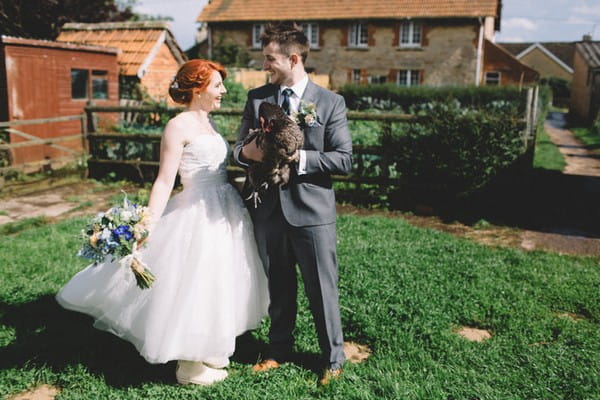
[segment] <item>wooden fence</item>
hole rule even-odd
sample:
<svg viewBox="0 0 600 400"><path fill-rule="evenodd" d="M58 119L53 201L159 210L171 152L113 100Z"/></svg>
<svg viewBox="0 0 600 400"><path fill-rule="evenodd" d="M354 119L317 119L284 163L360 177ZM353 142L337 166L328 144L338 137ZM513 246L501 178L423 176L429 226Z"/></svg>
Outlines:
<svg viewBox="0 0 600 400"><path fill-rule="evenodd" d="M67 163L75 161L85 161L87 157L86 153L87 143L86 144L87 131L86 114L37 119L0 122L0 175L10 170L34 171L46 165ZM80 121L81 127L81 133L45 138L35 136L17 129L17 127L43 124L51 124L66 121ZM11 149L12 149L43 145L59 150L63 153L68 153L65 156L50 158L17 164L12 163ZM77 138L82 141L81 149L75 149L60 145L59 143L67 141L72 141ZM24 141L13 143L8 142L9 133L25 139Z"/></svg>
<svg viewBox="0 0 600 400"><path fill-rule="evenodd" d="M140 132L121 133L101 131L97 123L99 114L108 113L118 113L122 117L126 115L129 122L138 119L146 124L153 125L160 131L167 119L180 112L182 108L173 108L138 106L113 106L107 107L87 106L84 115L33 120L1 122L0 129L25 137L27 142L10 144L0 143L0 152L20 147L43 144L69 152L69 156L53 160L42 160L26 165L31 166L66 160L85 159L92 177L98 177L110 171L119 170L129 170L125 177L147 181L155 178L158 165L160 145L160 135ZM402 185L402 179L389 174L391 162L388 158L389 152L379 146L353 145L354 168L351 176L333 176L334 181L358 184L383 185ZM523 158L531 167L538 118L540 111L537 88L529 88L527 94L526 110L522 123L521 137L523 144ZM48 139L37 138L13 128L19 125L49 123L70 120L81 120L81 134ZM373 121L378 123L383 136L391 134L394 123L410 124L417 123L422 119L418 116L394 113L371 113L348 111L348 121ZM84 145L83 150L78 152L59 145L60 141L71 140L75 137L80 137ZM243 110L235 109L221 109L213 112L214 116L224 116L234 118L239 122ZM239 167L230 165L229 170L233 176L243 175L243 171ZM141 149L138 155L129 154L132 142L138 144ZM0 174L8 169L26 167L24 166L0 166ZM371 171L375 163L379 172L375 174ZM233 144L233 139L229 137L229 143ZM85 152L89 147L89 157Z"/></svg>

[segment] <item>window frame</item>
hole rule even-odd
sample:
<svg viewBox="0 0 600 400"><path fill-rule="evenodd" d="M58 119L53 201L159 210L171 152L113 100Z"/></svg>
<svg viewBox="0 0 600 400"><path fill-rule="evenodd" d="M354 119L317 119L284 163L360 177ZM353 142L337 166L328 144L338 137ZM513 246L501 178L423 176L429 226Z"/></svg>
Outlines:
<svg viewBox="0 0 600 400"><path fill-rule="evenodd" d="M262 48L262 44L260 40L260 36L261 36L265 29L265 24L263 23L256 23L252 25L252 46L250 46L254 49L258 49ZM258 34L257 31L257 27L258 29Z"/></svg>
<svg viewBox="0 0 600 400"><path fill-rule="evenodd" d="M90 92L92 100L109 100L109 81L108 77L109 75L107 70L92 70L90 75L91 77L90 82L91 86L91 90ZM102 82L104 90L100 91L100 92L96 90L96 82ZM96 94L99 93L105 93L105 97L97 97Z"/></svg>
<svg viewBox="0 0 600 400"><path fill-rule="evenodd" d="M361 84L362 82L362 70L360 69L352 69L352 73L351 78L352 78L351 83L354 84Z"/></svg>
<svg viewBox="0 0 600 400"><path fill-rule="evenodd" d="M369 37L368 24L364 22L357 22L352 24L351 24L348 30L348 48L369 48ZM362 43L363 35L364 33L364 43ZM352 39L357 39L358 42L356 42Z"/></svg>
<svg viewBox="0 0 600 400"><path fill-rule="evenodd" d="M501 72L499 71L486 71L484 75L484 81L486 86L500 86L501 82ZM497 79L495 80L490 80L488 76L488 74L497 74Z"/></svg>
<svg viewBox="0 0 600 400"><path fill-rule="evenodd" d="M396 86L407 87L420 86L421 74L421 70L411 69L401 69L397 71L396 82ZM401 75L406 72L406 85L401 80Z"/></svg>
<svg viewBox="0 0 600 400"><path fill-rule="evenodd" d="M423 30L423 24L419 21L412 21L404 21L400 24L399 29L399 48L422 48ZM408 27L408 31L406 36L408 36L408 40L405 42L403 42L405 36L403 33L406 26ZM418 34L418 40L415 40L415 34Z"/></svg>
<svg viewBox="0 0 600 400"><path fill-rule="evenodd" d="M89 69L81 68L70 68L71 93L71 99L76 101L83 100L87 101L89 99L90 71ZM83 96L76 97L74 92L81 90L81 88L75 88L75 84L81 84L81 82L77 82L73 75L77 73L85 73L85 79L83 88L85 92Z"/></svg>
<svg viewBox="0 0 600 400"><path fill-rule="evenodd" d="M319 24L315 22L306 22L301 24L302 29L304 33L307 38L311 49L319 49L319 39L320 33ZM314 29L314 35L312 34Z"/></svg>

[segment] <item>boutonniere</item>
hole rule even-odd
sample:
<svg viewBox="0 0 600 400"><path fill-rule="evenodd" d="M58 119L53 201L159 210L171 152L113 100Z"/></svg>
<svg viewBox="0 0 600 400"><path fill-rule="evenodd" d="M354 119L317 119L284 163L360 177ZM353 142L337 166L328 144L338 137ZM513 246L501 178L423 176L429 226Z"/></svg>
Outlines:
<svg viewBox="0 0 600 400"><path fill-rule="evenodd" d="M317 118L316 105L313 103L308 103L301 99L297 111L292 113L291 118L301 127L316 127L321 126Z"/></svg>

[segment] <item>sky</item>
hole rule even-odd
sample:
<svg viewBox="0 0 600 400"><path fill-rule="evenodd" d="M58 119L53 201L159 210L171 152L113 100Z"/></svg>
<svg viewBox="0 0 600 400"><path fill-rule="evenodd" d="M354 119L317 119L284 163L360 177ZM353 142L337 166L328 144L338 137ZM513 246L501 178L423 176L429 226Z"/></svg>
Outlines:
<svg viewBox="0 0 600 400"><path fill-rule="evenodd" d="M501 31L496 33L496 42L549 42L554 41L565 42L581 40L584 34L591 34L594 40L600 40L600 0L503 0ZM194 45L195 32L198 26L195 21L208 0L139 0L133 10L138 13L173 17L170 28L183 50L187 49Z"/></svg>

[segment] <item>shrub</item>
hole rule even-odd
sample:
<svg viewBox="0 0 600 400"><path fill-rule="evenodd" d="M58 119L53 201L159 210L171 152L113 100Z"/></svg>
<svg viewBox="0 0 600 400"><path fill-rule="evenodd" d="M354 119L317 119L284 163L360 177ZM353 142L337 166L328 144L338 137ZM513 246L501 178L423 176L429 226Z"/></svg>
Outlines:
<svg viewBox="0 0 600 400"><path fill-rule="evenodd" d="M405 125L403 132L397 130L382 138L382 144L387 154L388 159L394 163L398 172L409 184L437 186L436 190L451 196L461 196L471 193L486 184L503 169L512 164L523 151L523 146L516 107L509 102L494 102L483 108L463 107L457 100L446 103L435 102L422 105L417 112L420 118L419 122Z"/></svg>

